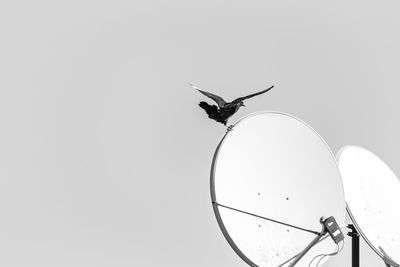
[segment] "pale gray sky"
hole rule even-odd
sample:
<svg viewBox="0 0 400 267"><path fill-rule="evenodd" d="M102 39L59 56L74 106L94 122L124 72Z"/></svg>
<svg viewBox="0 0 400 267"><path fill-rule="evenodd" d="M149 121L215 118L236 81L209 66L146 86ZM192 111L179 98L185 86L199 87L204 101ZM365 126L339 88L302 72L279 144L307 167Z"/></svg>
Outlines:
<svg viewBox="0 0 400 267"><path fill-rule="evenodd" d="M275 88L266 95L249 100L232 121L251 112L262 110L280 110L297 116L315 128L336 153L343 146L349 144L364 146L382 157L395 172L399 174L400 128L398 124L400 76L398 72L400 65L400 3L396 1L319 1L313 0L291 1L148 1L30 1L23 0L0 2L0 213L0 266L26 266L114 266L199 266L219 266L242 267L246 265L230 248L219 230L211 207L209 189L209 172L213 152L224 132L224 128L209 120L196 104L205 98L186 84L190 82L230 99L275 84ZM377 267L381 262L364 243L362 250L362 267ZM350 241L342 252L325 266L350 266Z"/></svg>

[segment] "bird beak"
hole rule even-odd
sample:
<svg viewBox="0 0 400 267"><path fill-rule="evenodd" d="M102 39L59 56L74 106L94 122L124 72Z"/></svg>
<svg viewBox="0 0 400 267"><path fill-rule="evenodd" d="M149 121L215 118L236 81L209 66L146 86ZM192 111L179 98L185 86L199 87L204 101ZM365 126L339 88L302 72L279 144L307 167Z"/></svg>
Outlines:
<svg viewBox="0 0 400 267"><path fill-rule="evenodd" d="M245 104L242 104L243 107L246 107Z"/></svg>

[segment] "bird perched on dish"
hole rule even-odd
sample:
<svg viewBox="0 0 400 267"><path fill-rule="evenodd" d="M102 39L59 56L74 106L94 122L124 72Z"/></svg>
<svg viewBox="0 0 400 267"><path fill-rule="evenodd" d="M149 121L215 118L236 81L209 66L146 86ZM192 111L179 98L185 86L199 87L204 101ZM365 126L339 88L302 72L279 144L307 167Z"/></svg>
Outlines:
<svg viewBox="0 0 400 267"><path fill-rule="evenodd" d="M207 92L196 86L190 83L189 85L204 95L210 98L215 101L218 105L211 105L206 102L202 101L198 105L205 110L209 118L214 120L225 125L225 127L230 117L234 115L238 111L240 107L245 106L243 101L248 99L265 93L273 88L275 86L271 86L264 90L242 97L240 97L230 102L226 102L223 98L217 95ZM231 130L231 126L227 128Z"/></svg>

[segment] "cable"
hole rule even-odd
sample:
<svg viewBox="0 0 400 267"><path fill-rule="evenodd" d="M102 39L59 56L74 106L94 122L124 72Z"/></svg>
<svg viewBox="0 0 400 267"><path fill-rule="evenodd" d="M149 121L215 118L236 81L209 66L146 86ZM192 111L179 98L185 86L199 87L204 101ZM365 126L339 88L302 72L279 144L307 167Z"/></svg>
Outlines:
<svg viewBox="0 0 400 267"><path fill-rule="evenodd" d="M318 267L321 261L326 257L337 255L343 248L344 246L344 240L341 241L342 246L340 248L338 243L337 245L337 249L338 249L337 251L330 254L326 254L322 255L322 256L318 261L316 265L316 267ZM341 229L346 228L348 227L346 226L340 226L339 228ZM315 258L310 262L311 265L311 263ZM321 256L320 254L319 256Z"/></svg>
<svg viewBox="0 0 400 267"><path fill-rule="evenodd" d="M344 241L340 242L343 244L340 249L338 244L337 247L338 245L338 251L335 253L330 254L332 255L326 255L321 258L317 263L316 267L318 267L320 263L323 259L324 258L328 256L333 256L337 254L343 249L344 245Z"/></svg>
<svg viewBox="0 0 400 267"><path fill-rule="evenodd" d="M301 254L301 252L295 255L291 258L287 260L278 266L279 267L281 267L297 257ZM322 241L329 237L329 235L327 235L325 236L318 241L315 245L316 245Z"/></svg>
<svg viewBox="0 0 400 267"><path fill-rule="evenodd" d="M339 248L339 244L337 244L337 249L338 249L337 251L330 254L322 254L315 256L312 260L309 265L310 266L313 261L318 257L322 256L321 259L318 260L316 267L318 267L320 263L325 257L329 256L333 256L337 254L343 249L344 245L344 240L341 241L342 246L343 247ZM347 228L346 224L345 226L339 226L339 228L340 230L344 228Z"/></svg>
<svg viewBox="0 0 400 267"><path fill-rule="evenodd" d="M299 256L300 253L298 253L281 264L277 267L281 267L283 266L294 259ZM310 261L309 267L313 261L318 257L323 256L323 258L327 255L325 254L320 254L316 256ZM318 241L315 245L316 245L322 241L329 237L329 235L326 235ZM342 244L343 244L339 251L335 254L333 255L335 255L343 249L344 245L344 240L342 240ZM341 226L339 226L340 229L347 228L347 225ZM321 258L317 264L317 267L319 263L322 259Z"/></svg>
<svg viewBox="0 0 400 267"><path fill-rule="evenodd" d="M341 241L342 245L343 244L340 248L338 243L337 245L337 251L333 252L334 253L324 254L320 254L315 256L310 262L308 266L309 267L310 267L312 263L316 258L321 257L318 261L316 265L316 267L318 267L321 261L326 257L328 257L336 255L343 249L344 245L344 240Z"/></svg>
<svg viewBox="0 0 400 267"><path fill-rule="evenodd" d="M324 258L325 256L330 255L330 254L319 254L315 256L309 263L308 267L310 267L313 261L319 257L320 257ZM338 248L337 252L339 251L338 244L337 246L337 250ZM332 253L331 254L336 255L334 253L336 252Z"/></svg>

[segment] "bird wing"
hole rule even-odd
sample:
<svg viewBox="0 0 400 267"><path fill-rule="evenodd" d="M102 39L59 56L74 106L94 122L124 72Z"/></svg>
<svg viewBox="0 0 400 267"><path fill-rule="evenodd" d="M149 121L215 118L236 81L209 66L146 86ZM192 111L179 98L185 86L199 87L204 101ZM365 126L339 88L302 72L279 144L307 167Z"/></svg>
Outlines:
<svg viewBox="0 0 400 267"><path fill-rule="evenodd" d="M217 95L204 91L197 87L192 84L188 84L191 86L195 89L199 91L201 93L215 101L220 108L224 106L226 103L226 101L221 97Z"/></svg>
<svg viewBox="0 0 400 267"><path fill-rule="evenodd" d="M274 86L272 86L266 89L253 94L252 94L242 97L236 99L232 102L242 101L253 97L267 92L267 91L271 90Z"/></svg>

